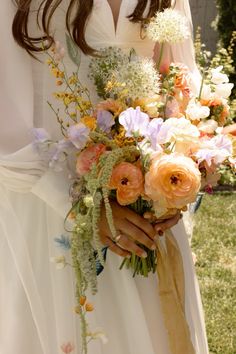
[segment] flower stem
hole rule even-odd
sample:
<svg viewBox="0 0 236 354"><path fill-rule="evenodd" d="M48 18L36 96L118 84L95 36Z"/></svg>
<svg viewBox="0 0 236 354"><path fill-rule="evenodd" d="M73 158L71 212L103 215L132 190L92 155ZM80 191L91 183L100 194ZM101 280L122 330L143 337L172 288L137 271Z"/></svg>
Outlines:
<svg viewBox="0 0 236 354"><path fill-rule="evenodd" d="M204 82L205 78L205 74L203 71L202 76L202 78L200 90L198 100L200 101L202 93Z"/></svg>
<svg viewBox="0 0 236 354"><path fill-rule="evenodd" d="M161 62L162 60L164 49L164 42L162 42L161 45L160 51L159 58L156 65L157 70L159 71Z"/></svg>

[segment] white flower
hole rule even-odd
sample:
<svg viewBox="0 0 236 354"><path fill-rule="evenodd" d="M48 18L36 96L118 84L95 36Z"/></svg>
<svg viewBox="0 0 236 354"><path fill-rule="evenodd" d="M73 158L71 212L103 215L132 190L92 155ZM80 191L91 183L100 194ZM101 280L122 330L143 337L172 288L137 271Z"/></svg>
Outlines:
<svg viewBox="0 0 236 354"><path fill-rule="evenodd" d="M231 94L231 92L234 86L234 84L230 83L221 83L223 84L219 84L215 86L215 94L219 97L223 97L221 98L227 99Z"/></svg>
<svg viewBox="0 0 236 354"><path fill-rule="evenodd" d="M213 134L216 130L218 128L218 124L215 120L211 119L205 121L201 121L198 125L197 128L201 131L208 134Z"/></svg>
<svg viewBox="0 0 236 354"><path fill-rule="evenodd" d="M201 95L201 99L206 100L206 101L210 100L214 98L214 94L211 89L211 86L210 85L206 85L204 84L202 88Z"/></svg>
<svg viewBox="0 0 236 354"><path fill-rule="evenodd" d="M229 81L229 79L227 75L222 73L223 66L220 66L216 68L211 70L211 76L212 74L211 81L211 82L217 85L219 84L228 83Z"/></svg>
<svg viewBox="0 0 236 354"><path fill-rule="evenodd" d="M210 111L209 107L205 106L202 106L200 102L195 102L195 100L191 100L188 105L186 111L187 117L192 120L200 120L206 118L210 115Z"/></svg>
<svg viewBox="0 0 236 354"><path fill-rule="evenodd" d="M164 129L169 128L169 133L168 131L169 137L169 141L184 141L188 140L192 141L197 139L198 138L200 134L196 126L193 125L188 119L182 118L168 118L163 124L160 130Z"/></svg>
<svg viewBox="0 0 236 354"><path fill-rule="evenodd" d="M160 87L160 78L158 73L155 67L153 60L145 58L139 58L135 57L135 59L119 67L117 71L113 71L111 81L115 83L112 87L110 91L113 94L117 94L122 93L125 89L126 93L127 91L126 96L134 100L138 98L149 98L158 95Z"/></svg>
<svg viewBox="0 0 236 354"><path fill-rule="evenodd" d="M59 270L63 269L64 267L65 269L66 264L67 264L65 256L62 255L60 256L51 257L50 260L51 263L55 263L56 264L56 268Z"/></svg>
<svg viewBox="0 0 236 354"><path fill-rule="evenodd" d="M172 9L167 9L162 12L158 12L155 16L151 21L147 29L147 36L154 41L161 43L165 42L172 43L177 43L182 42L186 39L190 37L190 33L187 18L183 16L180 12Z"/></svg>
<svg viewBox="0 0 236 354"><path fill-rule="evenodd" d="M218 135L214 137L215 138L202 140L202 145L195 155L198 159L198 163L204 162L205 160L209 167L210 166L211 166L213 162L216 166L220 164L228 158L232 156L233 147L232 146L232 142L227 136L223 135Z"/></svg>
<svg viewBox="0 0 236 354"><path fill-rule="evenodd" d="M146 134L149 123L149 116L145 113L141 112L140 107L135 108L137 109L131 108L129 108L120 114L119 119L119 123L125 128L126 132L126 137L139 136L145 135Z"/></svg>

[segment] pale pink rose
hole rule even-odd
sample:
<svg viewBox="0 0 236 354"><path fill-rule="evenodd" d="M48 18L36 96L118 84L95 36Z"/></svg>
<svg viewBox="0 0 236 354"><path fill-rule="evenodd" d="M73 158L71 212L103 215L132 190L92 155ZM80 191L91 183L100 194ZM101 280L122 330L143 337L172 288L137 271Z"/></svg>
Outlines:
<svg viewBox="0 0 236 354"><path fill-rule="evenodd" d="M73 344L70 343L72 342L67 342L69 343L66 343L62 345L61 344L61 349L64 354L69 354L73 352L75 348Z"/></svg>
<svg viewBox="0 0 236 354"><path fill-rule="evenodd" d="M155 202L164 208L175 208L180 209L190 203L194 202L201 185L201 175L194 161L190 158L178 153L171 153L173 154L158 155L152 160L149 172L145 175L145 194Z"/></svg>
<svg viewBox="0 0 236 354"><path fill-rule="evenodd" d="M97 163L99 159L99 158L106 150L106 146L100 143L98 144L92 145L87 148L80 153L77 159L76 168L76 172L81 176L89 172L91 168L93 163Z"/></svg>

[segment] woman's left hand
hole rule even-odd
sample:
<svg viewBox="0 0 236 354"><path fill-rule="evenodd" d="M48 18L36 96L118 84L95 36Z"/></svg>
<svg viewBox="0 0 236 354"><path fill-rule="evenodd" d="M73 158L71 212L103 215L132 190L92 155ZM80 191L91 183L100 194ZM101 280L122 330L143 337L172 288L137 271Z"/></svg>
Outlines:
<svg viewBox="0 0 236 354"><path fill-rule="evenodd" d="M179 222L179 221L182 217L182 215L180 211L178 211L174 216L163 221L164 220L159 221L156 222L154 227L157 232L159 236L162 236L166 230L170 229Z"/></svg>

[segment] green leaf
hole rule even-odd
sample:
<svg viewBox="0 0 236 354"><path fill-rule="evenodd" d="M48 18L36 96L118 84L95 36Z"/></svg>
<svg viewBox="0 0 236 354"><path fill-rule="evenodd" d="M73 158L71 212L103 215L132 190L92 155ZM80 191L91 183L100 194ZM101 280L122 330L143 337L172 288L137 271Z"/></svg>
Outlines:
<svg viewBox="0 0 236 354"><path fill-rule="evenodd" d="M78 68L80 67L81 59L81 52L78 46L77 45L67 33L66 34L66 39L67 49L70 59L76 64Z"/></svg>

